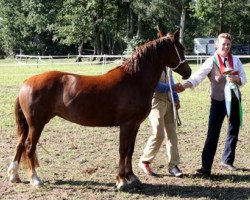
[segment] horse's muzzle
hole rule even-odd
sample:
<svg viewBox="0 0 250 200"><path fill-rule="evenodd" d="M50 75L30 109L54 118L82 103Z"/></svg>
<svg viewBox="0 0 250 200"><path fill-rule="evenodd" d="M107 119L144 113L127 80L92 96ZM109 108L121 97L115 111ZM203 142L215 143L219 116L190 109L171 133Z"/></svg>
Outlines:
<svg viewBox="0 0 250 200"><path fill-rule="evenodd" d="M192 72L191 68L188 66L188 67L185 71L185 73L183 73L182 78L184 80L185 80L189 78L191 76Z"/></svg>

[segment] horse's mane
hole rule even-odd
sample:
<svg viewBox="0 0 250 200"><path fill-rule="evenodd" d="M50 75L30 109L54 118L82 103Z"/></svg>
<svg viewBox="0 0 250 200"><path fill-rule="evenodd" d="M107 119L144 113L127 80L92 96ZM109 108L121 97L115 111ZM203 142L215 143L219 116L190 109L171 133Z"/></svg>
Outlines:
<svg viewBox="0 0 250 200"><path fill-rule="evenodd" d="M131 58L123 62L122 67L124 67L125 71L131 74L136 72L140 71L141 67L145 65L147 65L151 63L156 59L157 59L158 53L162 48L164 46L168 43L171 43L171 40L165 37L151 41L147 42L143 45L138 47L134 53L133 53Z"/></svg>

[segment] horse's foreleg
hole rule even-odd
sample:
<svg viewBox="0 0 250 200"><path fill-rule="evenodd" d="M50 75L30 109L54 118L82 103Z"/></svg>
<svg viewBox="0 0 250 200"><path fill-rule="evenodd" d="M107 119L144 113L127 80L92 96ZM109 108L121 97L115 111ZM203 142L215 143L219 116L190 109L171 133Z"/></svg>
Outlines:
<svg viewBox="0 0 250 200"><path fill-rule="evenodd" d="M127 183L125 176L125 164L126 152L125 148L126 149L125 145L122 141L121 143L121 136L120 139L120 143L119 152L120 156L119 161L118 174L116 178L116 185L118 189L120 189L126 185Z"/></svg>
<svg viewBox="0 0 250 200"><path fill-rule="evenodd" d="M132 167L132 158L134 150L135 142L139 127L140 126L136 127L135 127L133 131L132 130L130 136L129 141L129 145L127 154L125 164L125 168L126 178L130 184L136 184L136 185L141 183L139 179L134 173Z"/></svg>
<svg viewBox="0 0 250 200"><path fill-rule="evenodd" d="M120 126L119 151L120 156L119 161L118 174L116 180L116 185L118 189L123 189L127 184L125 169L125 162L128 150L129 140L129 136L131 128L126 124L124 124Z"/></svg>
<svg viewBox="0 0 250 200"><path fill-rule="evenodd" d="M39 178L36 172L35 168L33 168L30 172L30 184L34 187L38 188L42 186L43 184L42 180Z"/></svg>
<svg viewBox="0 0 250 200"><path fill-rule="evenodd" d="M139 181L139 180L134 174L132 170L132 156L134 149L134 144L137 132L139 127L134 125L133 123L127 123L120 126L120 143L119 150L120 156L118 173L117 178L117 182L116 184L118 189L120 189L125 188L129 181L130 182Z"/></svg>

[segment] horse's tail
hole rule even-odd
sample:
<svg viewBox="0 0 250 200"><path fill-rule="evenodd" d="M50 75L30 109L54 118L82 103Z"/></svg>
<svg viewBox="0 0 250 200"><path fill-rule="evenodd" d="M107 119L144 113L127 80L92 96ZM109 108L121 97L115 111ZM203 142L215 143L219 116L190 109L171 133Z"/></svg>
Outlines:
<svg viewBox="0 0 250 200"><path fill-rule="evenodd" d="M28 156L25 146L25 142L28 136L29 128L27 121L25 117L19 101L19 98L17 97L15 105L15 116L17 128L18 141L18 145L21 145L22 147L22 154L21 159L25 167L29 167ZM36 154L34 155L35 161L35 165L38 165L38 162Z"/></svg>

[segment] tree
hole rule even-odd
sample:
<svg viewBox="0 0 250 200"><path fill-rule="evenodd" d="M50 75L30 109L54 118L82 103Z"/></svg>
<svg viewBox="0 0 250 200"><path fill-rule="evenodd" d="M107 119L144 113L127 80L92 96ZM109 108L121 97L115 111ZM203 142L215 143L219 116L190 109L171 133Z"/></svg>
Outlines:
<svg viewBox="0 0 250 200"><path fill-rule="evenodd" d="M3 44L3 48L5 52L8 55L13 55L15 50L16 50L23 47L27 40L28 35L25 30L26 30L27 24L25 18L26 18L23 12L22 11L22 4L20 1L16 0L11 1L5 0L0 0L0 10L1 26L0 33L2 40Z"/></svg>
<svg viewBox="0 0 250 200"><path fill-rule="evenodd" d="M58 49L58 45L57 43L52 41L53 34L52 25L53 24L62 4L62 0L56 0L52 1L48 0L23 0L23 6L22 4L23 12L25 13L27 25L26 28L27 34L28 34L30 38L30 42L27 43L28 46L25 48L33 49L33 51L41 52L39 53L41 54L47 54L56 53L55 49Z"/></svg>
<svg viewBox="0 0 250 200"><path fill-rule="evenodd" d="M61 9L57 16L56 21L52 26L54 31L54 35L53 40L57 41L57 40L62 44L69 45L73 45L71 44L78 46L78 52L80 56L82 53L83 48L84 44L90 40L92 34L93 26L91 15L91 8L92 4L87 0L67 0L65 1L64 1Z"/></svg>
<svg viewBox="0 0 250 200"><path fill-rule="evenodd" d="M189 10L189 4L192 0L167 0L169 1L161 0L137 0L133 1L134 11L134 12L138 14L140 20L150 22L151 28L155 30L156 32L157 28L155 27L163 27L161 28L166 30L164 32L173 31L178 27L180 28L181 36L181 41L183 44L183 37L185 28L186 12L188 8ZM138 26L138 30L140 28L139 24Z"/></svg>
<svg viewBox="0 0 250 200"><path fill-rule="evenodd" d="M198 25L197 30L201 30L197 32L200 36L214 35L215 36L222 32L228 32L235 36L239 34L242 38L249 34L249 11L250 5L249 0L243 0L239 1L233 0L226 0L228 1L222 0L218 1L214 0L196 0L192 6L194 14L194 20L198 20Z"/></svg>
<svg viewBox="0 0 250 200"><path fill-rule="evenodd" d="M250 6L250 0L244 0L239 1L233 0L137 0L56 0L52 1L48 0L0 0L0 45L3 50L10 55L22 49L25 53L35 54L39 52L41 54L58 54L78 49L80 55L84 47L93 47L96 54L113 54L122 53L127 46L131 51L138 45L143 42L157 37L157 26L166 32L175 31L179 26L180 30L181 40L189 50L193 44L193 38L198 37L216 36L221 32L227 32L231 33L236 41L241 42L249 42L250 18L249 12Z"/></svg>
<svg viewBox="0 0 250 200"><path fill-rule="evenodd" d="M51 26L57 14L58 7L60 7L61 0L57 0L52 2L47 0L26 0L20 1L16 0L10 1L4 0L0 0L0 15L2 19L2 27L0 31L1 33L0 37L2 38L5 52L9 55L13 55L17 50L22 49L26 53L35 53L40 52L41 54L48 53L52 53L53 49L55 48L56 44L51 41L52 37Z"/></svg>

